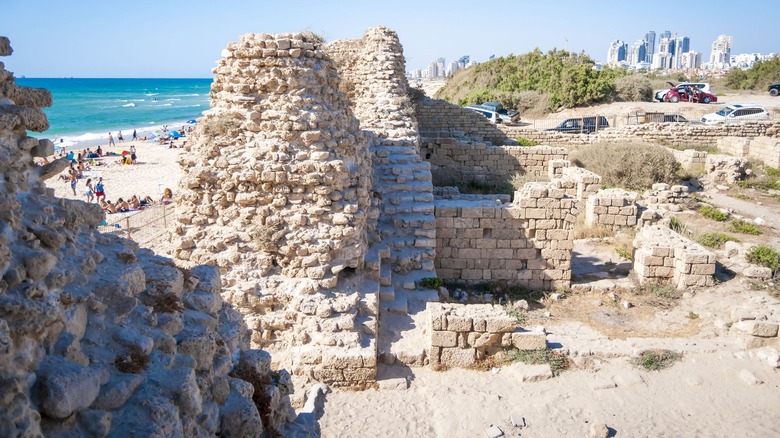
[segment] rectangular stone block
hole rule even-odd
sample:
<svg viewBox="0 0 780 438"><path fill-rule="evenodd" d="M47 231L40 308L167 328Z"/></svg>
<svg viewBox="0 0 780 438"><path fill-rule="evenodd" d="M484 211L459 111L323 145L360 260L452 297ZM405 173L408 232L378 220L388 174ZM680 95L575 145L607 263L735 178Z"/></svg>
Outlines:
<svg viewBox="0 0 780 438"><path fill-rule="evenodd" d="M474 348L467 348L463 349L459 348L445 348L441 350L440 359L440 363L443 365L454 368L467 368L473 365L476 361L476 352Z"/></svg>
<svg viewBox="0 0 780 438"><path fill-rule="evenodd" d="M506 316L508 317L489 317L485 319L486 323L486 331L495 333L496 332L514 332L517 327L517 318Z"/></svg>
<svg viewBox="0 0 780 438"><path fill-rule="evenodd" d="M446 317L447 323L447 330L454 332L468 332L472 330L472 318L468 317L464 317L458 316L450 315Z"/></svg>
<svg viewBox="0 0 780 438"><path fill-rule="evenodd" d="M516 332L512 334L512 345L519 350L542 350L547 348L546 341L546 334L539 332Z"/></svg>
<svg viewBox="0 0 780 438"><path fill-rule="evenodd" d="M457 344L457 333L449 331L441 331L431 330L431 346L446 347L455 347Z"/></svg>

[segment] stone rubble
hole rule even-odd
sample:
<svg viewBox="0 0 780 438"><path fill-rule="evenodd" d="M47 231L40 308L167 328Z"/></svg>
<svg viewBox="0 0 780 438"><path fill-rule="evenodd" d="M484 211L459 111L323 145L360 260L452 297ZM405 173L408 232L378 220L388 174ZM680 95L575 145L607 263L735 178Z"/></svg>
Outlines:
<svg viewBox="0 0 780 438"><path fill-rule="evenodd" d="M53 103L49 91L16 86L13 75L0 65L0 170L6 178L0 190L0 390L0 436L258 436L273 429L295 437L295 414L288 399L292 390L286 370L271 371L269 354L249 348L249 333L236 311L220 297L221 278L216 268L194 264L186 269L129 241L95 230L105 217L98 205L56 198L40 177L48 171L33 164L33 158L53 155L53 143L27 136L27 130L43 132L49 124L40 107ZM7 38L0 38L0 56L12 53Z"/></svg>

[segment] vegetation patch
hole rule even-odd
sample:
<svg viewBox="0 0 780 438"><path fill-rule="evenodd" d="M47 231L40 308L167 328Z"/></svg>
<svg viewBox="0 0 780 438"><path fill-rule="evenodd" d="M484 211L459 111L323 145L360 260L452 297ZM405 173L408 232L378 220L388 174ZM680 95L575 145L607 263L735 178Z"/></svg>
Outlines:
<svg viewBox="0 0 780 438"><path fill-rule="evenodd" d="M670 350L662 349L653 349L640 352L639 356L633 361L634 365L642 368L648 371L656 371L667 368L671 366L682 358L682 354Z"/></svg>
<svg viewBox="0 0 780 438"><path fill-rule="evenodd" d="M683 234L687 227L685 224L676 217L672 216L670 219L669 228L679 234Z"/></svg>
<svg viewBox="0 0 780 438"><path fill-rule="evenodd" d="M545 175L539 175L539 176L528 173L515 173L510 179L508 183L513 189L515 191L520 191L526 183L531 182L536 182L549 181L549 177Z"/></svg>
<svg viewBox="0 0 780 438"><path fill-rule="evenodd" d="M628 250L622 247L617 247L616 250L617 254L621 257L627 260L633 260L632 253Z"/></svg>
<svg viewBox="0 0 780 438"><path fill-rule="evenodd" d="M460 193L465 194L512 194L514 191L511 185L508 181L498 184L490 184L473 180L464 184L462 183L457 185Z"/></svg>
<svg viewBox="0 0 780 438"><path fill-rule="evenodd" d="M703 217L717 221L721 222L727 220L729 215L721 210L717 208L709 206L703 206L699 208L699 212Z"/></svg>
<svg viewBox="0 0 780 438"><path fill-rule="evenodd" d="M639 287L636 291L640 294L646 294L664 300L676 300L682 297L682 291L678 290L674 285L669 282L647 282Z"/></svg>
<svg viewBox="0 0 780 438"><path fill-rule="evenodd" d="M518 146L537 146L538 144L536 141L522 137L517 137L516 139Z"/></svg>
<svg viewBox="0 0 780 438"><path fill-rule="evenodd" d="M760 235L761 233L760 229L755 225L749 222L742 219L734 219L730 222L728 227L730 231L743 234L752 235Z"/></svg>
<svg viewBox="0 0 780 438"><path fill-rule="evenodd" d="M741 241L737 238L723 233L705 233L700 235L698 239L699 243L706 247L713 248L720 248L728 241L738 242Z"/></svg>
<svg viewBox="0 0 780 438"><path fill-rule="evenodd" d="M655 183L665 183L674 184L677 180L677 171L679 165L673 154L661 146L649 144L623 143L597 143L584 146L572 154L572 162L602 176L602 182L612 187L620 187L635 190L642 190L649 189Z"/></svg>
<svg viewBox="0 0 780 438"><path fill-rule="evenodd" d="M780 58L773 57L767 60L761 60L754 63L751 68L746 70L738 69L732 69L726 76L726 85L732 89L747 90L758 89L765 92L769 85L776 82L778 77L780 77Z"/></svg>
<svg viewBox="0 0 780 438"><path fill-rule="evenodd" d="M522 350L512 349L507 354L506 358L508 362L520 362L532 365L549 364L554 376L558 376L561 372L569 367L569 361L567 357L562 354L547 349L539 350Z"/></svg>
<svg viewBox="0 0 780 438"><path fill-rule="evenodd" d="M746 254L746 258L748 262L770 268L775 276L780 269L780 253L774 248L768 245L757 245L749 249Z"/></svg>
<svg viewBox="0 0 780 438"><path fill-rule="evenodd" d="M444 283L442 279L437 277L427 277L420 280L420 286L421 286L427 289L437 290L442 287Z"/></svg>

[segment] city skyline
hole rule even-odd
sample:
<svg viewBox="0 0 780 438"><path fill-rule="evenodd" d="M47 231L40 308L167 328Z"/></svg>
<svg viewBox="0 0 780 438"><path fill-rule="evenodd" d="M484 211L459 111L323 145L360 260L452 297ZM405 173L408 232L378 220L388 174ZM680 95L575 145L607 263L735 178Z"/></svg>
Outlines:
<svg viewBox="0 0 780 438"><path fill-rule="evenodd" d="M595 0L586 3L564 0L551 5L537 2L508 2L500 7L488 7L463 0L419 2L403 0L389 4L377 4L346 0L331 3L303 0L288 4L243 2L239 0L224 0L218 7L204 0L156 2L139 0L131 4L78 0L72 2L7 0L0 21L1 33L10 38L16 53L3 62L19 76L43 77L209 77L223 48L244 33L274 33L297 32L309 29L331 41L344 38L360 38L368 27L383 25L396 31L404 47L407 71L426 68L431 60L442 57L451 62L466 54L475 62L485 62L491 55L502 56L526 53L537 48L545 52L557 48L577 53L584 52L597 61L603 61L606 45L618 37L626 38L630 45L651 28L675 29L691 39L691 49L709 56L709 45L721 34L733 35L732 53L779 52L780 31L771 14L756 14L754 10L769 9L774 5L767 0L753 2L749 12L724 1L713 1L696 13L697 20L691 21L692 13L670 13L684 8L677 2L663 1L627 5L618 1Z"/></svg>

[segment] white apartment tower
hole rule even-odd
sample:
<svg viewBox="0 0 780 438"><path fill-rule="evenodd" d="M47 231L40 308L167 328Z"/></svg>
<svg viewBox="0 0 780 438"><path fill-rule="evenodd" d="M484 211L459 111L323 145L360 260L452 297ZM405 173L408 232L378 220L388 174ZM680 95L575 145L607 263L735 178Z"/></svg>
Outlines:
<svg viewBox="0 0 780 438"><path fill-rule="evenodd" d="M722 68L730 65L731 55L731 50L733 37L728 35L719 35L716 40L712 43L712 47L709 64L713 68Z"/></svg>

